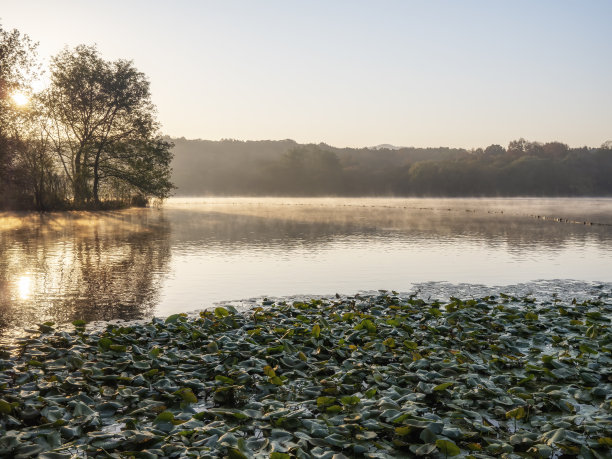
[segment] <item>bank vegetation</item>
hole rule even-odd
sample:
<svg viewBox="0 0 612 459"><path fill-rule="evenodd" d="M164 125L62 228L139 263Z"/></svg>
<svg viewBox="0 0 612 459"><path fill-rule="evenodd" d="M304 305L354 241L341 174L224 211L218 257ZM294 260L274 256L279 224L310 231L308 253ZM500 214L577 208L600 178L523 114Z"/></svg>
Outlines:
<svg viewBox="0 0 612 459"><path fill-rule="evenodd" d="M40 210L110 208L136 204L144 205L149 198L166 198L174 186L170 183L171 143L161 137L147 78L128 60L104 60L95 46L80 45L74 48L66 48L54 57L47 72L50 82L47 88L35 94L31 86L43 70L37 62L36 44L16 30L8 31L0 27L0 209L35 209Z"/></svg>

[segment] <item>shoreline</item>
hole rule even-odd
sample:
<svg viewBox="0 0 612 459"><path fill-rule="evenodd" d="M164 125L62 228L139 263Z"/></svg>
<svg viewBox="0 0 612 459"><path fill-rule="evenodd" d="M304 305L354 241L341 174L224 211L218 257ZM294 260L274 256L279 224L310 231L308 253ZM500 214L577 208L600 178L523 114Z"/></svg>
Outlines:
<svg viewBox="0 0 612 459"><path fill-rule="evenodd" d="M397 292L382 289L372 290L360 290L355 293L305 293L279 296L269 295L262 295L246 298L220 300L204 307L180 311L190 318L197 317L200 313L213 310L217 307L233 307L241 314L255 307L264 306L264 301L270 301L274 303L302 301L307 301L311 298L324 298L330 301L337 299L336 295L343 299L355 297L372 297L384 292L396 293L404 298L413 295L435 301L448 302L453 297L473 299L502 292L515 297L534 296L541 302L550 302L556 299L566 302L570 302L575 299L580 302L599 297L612 297L612 282L596 281L587 281L571 279L543 279L527 282L522 282L505 285L491 285L476 283L456 283L441 281L419 282L414 284L410 290L401 290ZM122 318L88 321L88 327L96 331L102 331L110 325L117 326L128 326L145 324L154 319L165 319L169 314L154 314L146 317L127 319ZM0 346L12 347L17 339L22 338L29 334L37 333L37 323L30 323L16 328L0 330ZM54 326L63 330L71 329L74 318L63 322L54 322Z"/></svg>

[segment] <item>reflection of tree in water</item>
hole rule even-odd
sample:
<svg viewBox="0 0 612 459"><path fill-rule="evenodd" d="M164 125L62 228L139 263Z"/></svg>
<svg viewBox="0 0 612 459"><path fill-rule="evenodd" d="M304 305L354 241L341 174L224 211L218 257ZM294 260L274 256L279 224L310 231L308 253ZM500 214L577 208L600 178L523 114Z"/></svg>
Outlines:
<svg viewBox="0 0 612 459"><path fill-rule="evenodd" d="M48 320L60 323L80 319L89 321L115 319L139 319L150 315L158 301L161 274L166 271L170 257L170 225L161 212L149 209L136 209L97 215L69 213L42 217L24 216L23 221L12 229L6 229L6 219L0 218L0 334L9 327L22 327Z"/></svg>

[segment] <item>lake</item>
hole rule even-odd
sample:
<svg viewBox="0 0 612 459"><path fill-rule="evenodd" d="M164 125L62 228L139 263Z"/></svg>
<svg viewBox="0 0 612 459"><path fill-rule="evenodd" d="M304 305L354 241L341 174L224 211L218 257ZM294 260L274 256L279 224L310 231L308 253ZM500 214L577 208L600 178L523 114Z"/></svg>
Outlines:
<svg viewBox="0 0 612 459"><path fill-rule="evenodd" d="M489 287L500 289L522 289L531 294L543 289L556 294L609 290L612 279L612 199L547 199L529 198L513 199L270 198L171 198L162 207L97 213L83 212L37 214L0 213L0 335L5 341L26 327L49 320L59 323L80 319L88 320L139 319L207 308L218 302L233 301L236 305L249 304L249 299L303 295L354 294L361 291L383 289L432 295L449 295L456 291L477 296Z"/></svg>

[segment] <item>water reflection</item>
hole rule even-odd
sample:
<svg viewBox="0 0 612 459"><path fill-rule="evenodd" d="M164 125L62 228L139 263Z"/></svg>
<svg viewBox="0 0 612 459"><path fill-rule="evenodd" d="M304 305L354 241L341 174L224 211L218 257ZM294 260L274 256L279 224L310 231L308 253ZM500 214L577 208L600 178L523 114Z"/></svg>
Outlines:
<svg viewBox="0 0 612 459"><path fill-rule="evenodd" d="M212 249L233 252L248 249L282 245L284 250L307 247L318 249L328 243L348 238L361 238L362 244L373 238L382 241L400 240L420 244L429 241L452 244L477 241L491 247L504 246L518 253L531 251L535 248L557 250L565 246L588 241L605 245L610 241L612 226L576 224L533 218L531 212L548 209L542 216L559 214L584 219L595 217L601 221L602 208L590 209L582 204L582 214L578 215L578 208L571 209L574 199L558 200L556 208L549 202L535 209L535 205L519 207L511 200L511 212L503 208L503 200L458 200L454 202L447 200L380 200L364 199L342 204L334 200L286 200L273 199L263 204L247 199L234 200L222 199L171 202L166 209L167 215L176 225L173 229L173 249L187 251L204 245ZM605 201L612 217L612 200ZM499 202L493 207L490 202Z"/></svg>
<svg viewBox="0 0 612 459"><path fill-rule="evenodd" d="M161 211L140 209L121 212L111 212L102 214L72 213L41 215L26 214L6 216L0 219L0 334L10 328L27 326L49 320L60 323L80 319L89 321L115 319L138 319L149 315L158 302L161 278L167 271L170 254L170 224Z"/></svg>
<svg viewBox="0 0 612 459"><path fill-rule="evenodd" d="M31 293L31 284L32 284L30 275L29 274L19 277L18 281L17 281L19 297L20 300L27 300Z"/></svg>
<svg viewBox="0 0 612 459"><path fill-rule="evenodd" d="M602 215L602 203L568 200L545 202L538 200L521 200L522 206L511 200L505 208L503 200L445 200L363 199L350 200L320 199L218 199L171 201L164 211L173 223L171 277L166 281L159 309L171 313L210 306L212 302L270 295L353 293L357 291L382 288L409 291L415 283L431 281L479 283L490 285L505 285L539 279L556 279L605 280L612 271L611 227L570 224L530 217L533 212L580 216ZM603 210L612 211L612 200L604 200Z"/></svg>
<svg viewBox="0 0 612 459"><path fill-rule="evenodd" d="M559 218L606 223L612 213L612 200L542 200L276 199L214 199L204 200L172 200L161 209L136 209L109 213L0 214L0 334L44 321L135 319L209 307L213 302L268 295L351 293L380 288L409 291L413 284L430 281L500 285L543 279L571 279L609 282L612 269L612 226L563 223L552 219Z"/></svg>

